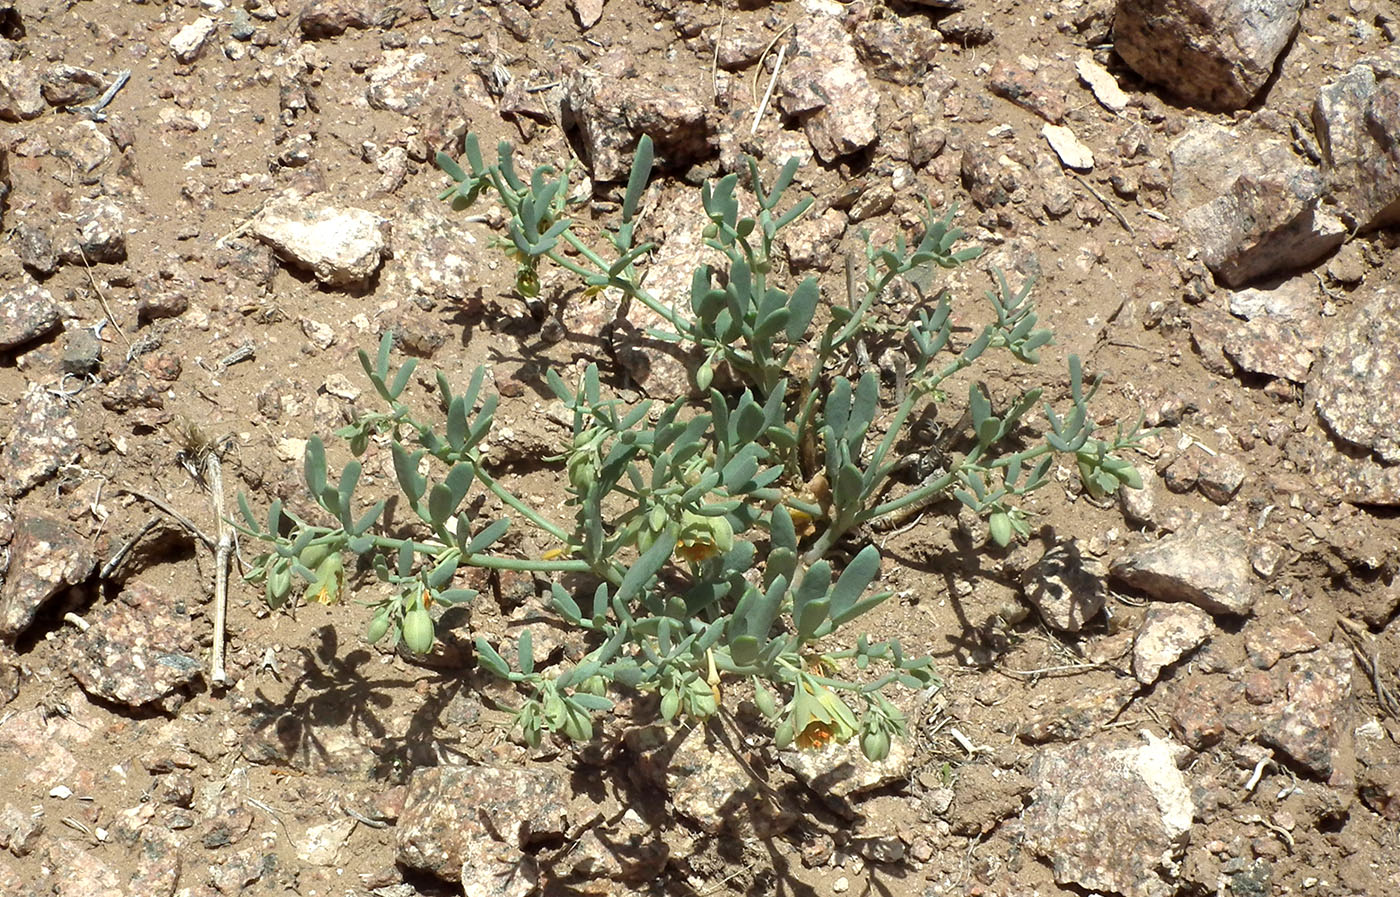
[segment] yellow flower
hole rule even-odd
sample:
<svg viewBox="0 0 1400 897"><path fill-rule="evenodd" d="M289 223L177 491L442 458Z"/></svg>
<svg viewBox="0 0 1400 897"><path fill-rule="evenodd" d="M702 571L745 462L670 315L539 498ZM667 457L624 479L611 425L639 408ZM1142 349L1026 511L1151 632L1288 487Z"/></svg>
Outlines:
<svg viewBox="0 0 1400 897"><path fill-rule="evenodd" d="M812 720L803 731L796 736L795 741L798 748L805 750L821 750L831 743L835 735L835 731L830 724L817 720Z"/></svg>
<svg viewBox="0 0 1400 897"><path fill-rule="evenodd" d="M697 564L716 556L720 553L719 549L713 542L703 539L692 541L682 541L677 544L676 553L685 560L693 564Z"/></svg>
<svg viewBox="0 0 1400 897"><path fill-rule="evenodd" d="M720 516L706 516L687 511L682 514L681 529L676 548L677 555L693 564L697 564L730 550L734 543L733 529L727 518Z"/></svg>

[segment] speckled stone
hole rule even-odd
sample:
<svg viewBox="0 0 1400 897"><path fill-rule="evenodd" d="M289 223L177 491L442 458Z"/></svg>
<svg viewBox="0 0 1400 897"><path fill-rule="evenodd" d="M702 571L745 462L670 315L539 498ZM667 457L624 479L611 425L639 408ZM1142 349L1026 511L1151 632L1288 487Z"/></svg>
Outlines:
<svg viewBox="0 0 1400 897"><path fill-rule="evenodd" d="M23 857L31 853L38 844L46 828L43 807L22 807L6 802L0 812L0 850L7 850L17 857ZM0 888L0 893L8 893Z"/></svg>
<svg viewBox="0 0 1400 897"><path fill-rule="evenodd" d="M395 219L394 228L396 246L394 264L384 272L386 290L391 295L450 302L466 313L480 308L481 301L479 290L484 276L484 243L491 238L485 225L465 224L442 213L446 206L434 200L418 198L408 201L404 214Z"/></svg>
<svg viewBox="0 0 1400 897"><path fill-rule="evenodd" d="M814 152L824 162L830 163L843 156L866 148L878 139L877 116L881 99L858 56L852 38L833 15L818 14L800 18L790 39L786 61L778 76L775 102L784 114L799 119Z"/></svg>
<svg viewBox="0 0 1400 897"><path fill-rule="evenodd" d="M532 858L521 849L533 839L563 833L569 789L565 779L553 770L446 766L416 770L409 782L404 808L396 832L398 862L411 868L429 872L444 880L460 882L467 897L523 897L533 889L538 876Z"/></svg>
<svg viewBox="0 0 1400 897"><path fill-rule="evenodd" d="M1113 27L1114 48L1130 67L1148 81L1164 86L1182 99L1213 111L1227 111L1247 106L1273 74L1276 61L1291 39L1304 4L1303 0L1118 0Z"/></svg>
<svg viewBox="0 0 1400 897"><path fill-rule="evenodd" d="M1356 306L1352 314L1330 333L1323 346L1322 355L1308 393L1315 399L1319 416L1332 433L1363 449L1374 452L1382 463L1400 464L1400 429L1395 426L1400 417L1400 289L1382 288Z"/></svg>
<svg viewBox="0 0 1400 897"><path fill-rule="evenodd" d="M1310 654L1299 657L1287 683L1288 701L1279 718L1266 724L1260 734L1261 741L1280 750L1325 781L1338 773L1348 773L1347 767L1354 762L1354 739L1352 721L1352 681L1355 665L1351 648L1344 642L1336 642Z"/></svg>
<svg viewBox="0 0 1400 897"><path fill-rule="evenodd" d="M1155 605L1149 608L1134 639L1132 661L1134 675L1142 684L1150 684L1156 681L1162 669L1176 662L1204 642L1214 628L1211 617L1204 611L1192 605Z"/></svg>
<svg viewBox="0 0 1400 897"><path fill-rule="evenodd" d="M134 583L125 588L116 601L107 605L89 617L90 627L73 642L69 671L82 688L95 697L135 707L154 705L172 713L189 698L188 688L201 678L201 663L194 623L183 601L144 583Z"/></svg>
<svg viewBox="0 0 1400 897"><path fill-rule="evenodd" d="M0 707L10 703L18 696L22 673L20 657L7 645L0 643Z"/></svg>
<svg viewBox="0 0 1400 897"><path fill-rule="evenodd" d="M1168 871L1173 858L1179 856L1187 841L1194 810L1191 794L1174 757L1181 746L1142 732L1143 742L1134 743L1120 737L1099 737L1062 748L1045 749L1033 759L1027 773L1036 783L1030 804L1022 815L1028 847L1051 864L1056 882L1133 897L1167 897L1177 891Z"/></svg>
<svg viewBox="0 0 1400 897"><path fill-rule="evenodd" d="M1055 741L1069 742L1084 738L1098 732L1103 724L1114 720L1133 699L1138 689L1137 683L1129 679L1116 677L1099 687L1088 689L1068 700L1048 703L1044 708L1031 714L1020 733L1024 740L1035 743Z"/></svg>
<svg viewBox="0 0 1400 897"><path fill-rule="evenodd" d="M0 455L0 493L9 498L18 498L53 475L57 469L78 459L78 428L65 401L37 383L31 383L15 408L4 450Z"/></svg>
<svg viewBox="0 0 1400 897"><path fill-rule="evenodd" d="M1160 540L1129 552L1115 561L1110 570L1113 577L1160 599L1190 602L1214 614L1249 614L1257 598L1257 586L1252 578L1247 543L1233 528L1217 523L1204 523L1189 531L1172 534Z"/></svg>
<svg viewBox="0 0 1400 897"><path fill-rule="evenodd" d="M1086 554L1075 539L1051 547L1023 577L1025 595L1049 626L1062 631L1077 632L1103 609L1107 593L1105 578L1108 570L1102 561Z"/></svg>
<svg viewBox="0 0 1400 897"><path fill-rule="evenodd" d="M652 726L628 731L625 736L628 747L638 756L637 773L642 779L666 789L675 812L689 819L706 832L713 834L732 828L742 828L752 820L761 803L758 787L753 778L728 748L707 737L705 727L696 727L686 732L677 732L661 726Z"/></svg>
<svg viewBox="0 0 1400 897"><path fill-rule="evenodd" d="M1289 617L1282 620L1261 621L1256 625L1251 625L1245 633L1244 645L1250 662L1256 669L1269 670L1283 658L1315 650L1322 644L1317 636L1295 617Z"/></svg>
<svg viewBox="0 0 1400 897"><path fill-rule="evenodd" d="M67 587L86 581L97 561L86 540L55 518L33 515L18 519L11 549L10 573L0 588L0 640L12 641L28 628L41 608Z"/></svg>
<svg viewBox="0 0 1400 897"><path fill-rule="evenodd" d="M57 305L49 291L33 283L26 283L0 296L0 351L5 351L25 344L54 332L60 325L60 315Z"/></svg>

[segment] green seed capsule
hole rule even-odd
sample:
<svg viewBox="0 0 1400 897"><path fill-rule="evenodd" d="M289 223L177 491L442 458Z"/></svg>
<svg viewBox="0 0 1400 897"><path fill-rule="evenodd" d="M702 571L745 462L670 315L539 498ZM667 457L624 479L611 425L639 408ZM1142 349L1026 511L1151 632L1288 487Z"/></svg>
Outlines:
<svg viewBox="0 0 1400 897"><path fill-rule="evenodd" d="M367 640L372 644L376 643L383 639L387 633L390 623L389 614L385 611L379 611L372 620L368 628L366 635Z"/></svg>
<svg viewBox="0 0 1400 897"><path fill-rule="evenodd" d="M434 625L430 614L421 607L408 612L403 619L402 632L404 643L414 654L425 654L431 650L434 640Z"/></svg>
<svg viewBox="0 0 1400 897"><path fill-rule="evenodd" d="M662 697L660 705L661 716L665 721L669 722L675 719L680 707L680 693L674 690L669 690Z"/></svg>
<svg viewBox="0 0 1400 897"><path fill-rule="evenodd" d="M989 535L997 545L1004 547L1009 544L1012 534L1012 523L1009 515L1003 512L996 512L989 518Z"/></svg>
<svg viewBox="0 0 1400 897"><path fill-rule="evenodd" d="M781 723L776 729L774 735L774 742L776 747L780 750L785 750L792 746L795 735L795 728L790 718Z"/></svg>
<svg viewBox="0 0 1400 897"><path fill-rule="evenodd" d="M760 683L756 684L755 697L755 704L759 710L766 718L771 719L776 718L778 711L774 696L770 690L765 686Z"/></svg>
<svg viewBox="0 0 1400 897"><path fill-rule="evenodd" d="M862 751L867 758L874 762L882 761L888 756L891 744L889 734L883 730L874 730L865 732L861 740Z"/></svg>

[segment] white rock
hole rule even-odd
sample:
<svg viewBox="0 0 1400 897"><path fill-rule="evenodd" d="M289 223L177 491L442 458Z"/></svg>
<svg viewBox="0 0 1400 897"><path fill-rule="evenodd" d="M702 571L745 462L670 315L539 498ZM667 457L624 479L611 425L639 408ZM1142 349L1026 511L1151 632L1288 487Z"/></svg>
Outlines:
<svg viewBox="0 0 1400 897"><path fill-rule="evenodd" d="M1079 76L1090 88L1099 102L1106 108L1116 113L1120 113L1126 108L1129 98L1110 72L1086 55L1079 58L1076 64L1076 69Z"/></svg>
<svg viewBox="0 0 1400 897"><path fill-rule="evenodd" d="M209 38L217 28L215 19L202 15L199 19L181 29L170 41L170 48L178 62L189 63L196 61L202 53Z"/></svg>
<svg viewBox="0 0 1400 897"><path fill-rule="evenodd" d="M317 280L329 286L342 287L363 285L378 271L387 247L384 232L386 220L379 215L357 208L320 205L289 197L272 201L254 225L252 233L293 263L310 270Z"/></svg>
<svg viewBox="0 0 1400 897"><path fill-rule="evenodd" d="M298 858L307 863L316 866L334 866L339 860L341 852L353 831L357 822L351 817L309 827L297 844L296 851Z"/></svg>
<svg viewBox="0 0 1400 897"><path fill-rule="evenodd" d="M571 4L578 19L580 27L586 30L598 22L603 12L604 0L572 0Z"/></svg>
<svg viewBox="0 0 1400 897"><path fill-rule="evenodd" d="M1048 124L1042 128L1042 134L1065 166L1079 170L1087 170L1092 169L1094 162L1091 150L1079 140L1075 134L1067 127Z"/></svg>

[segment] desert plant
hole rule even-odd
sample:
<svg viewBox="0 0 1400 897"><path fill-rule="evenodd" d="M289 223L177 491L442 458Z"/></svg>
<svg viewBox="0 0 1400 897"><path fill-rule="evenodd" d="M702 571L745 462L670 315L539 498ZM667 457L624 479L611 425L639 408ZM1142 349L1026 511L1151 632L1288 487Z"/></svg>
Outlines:
<svg viewBox="0 0 1400 897"><path fill-rule="evenodd" d="M955 346L946 291L903 323L879 321L873 305L898 279L919 280L977 257L977 248L960 248L952 214L927 217L917 243L868 248L846 303L823 303L821 285L811 276L788 288L773 253L779 233L810 208L811 199L782 207L798 166L790 160L767 190L753 161L746 171L756 213L743 214L734 173L703 187L707 243L726 259L722 271L700 266L692 277L688 309L662 304L642 286L639 270L653 246L635 241L639 210L652 167L651 142L641 140L606 255L587 245L571 228L567 174L541 165L525 180L516 173L511 145L503 143L489 165L469 136L464 167L440 154L439 165L455 182L442 196L463 209L490 192L507 214L505 249L517 265L516 288L526 297L537 295L542 262L571 271L590 289L610 289L653 310L665 324L648 332L696 353L696 399L628 406L605 393L598 367L590 365L574 384L550 370L548 384L572 415L572 437L559 456L575 518L564 525L519 500L486 468L480 451L497 406L480 367L460 394L441 372L436 378L442 421L426 421L403 401L416 362L392 368L392 336L386 333L374 358L359 353L366 374L385 407L338 431L358 458L374 439L388 442L400 491L422 528L414 538L386 534L378 524L386 501L356 510L360 463L351 459L332 484L323 443L313 436L306 449L305 482L328 522L305 521L274 503L264 525L241 498L246 533L270 544L250 574L277 605L299 589L312 600L333 600L343 590L343 553L365 557L392 593L378 601L368 635L427 652L435 642L435 608L470 600L476 593L453 585L465 566L527 571L551 576L550 600L563 624L589 632L592 650L572 667L537 669L528 630L521 634L512 665L485 637L474 639L479 664L518 687L517 724L532 745L548 731L586 740L619 689L655 693L664 720L709 718L735 693L744 693L774 726L777 744L809 746L857 738L867 757L882 758L905 720L884 694L888 686L924 687L935 680L928 658L907 656L898 642L851 635L859 618L891 596L869 590L878 577L881 553L861 535L891 516L949 495L988 518L991 538L1003 546L1030 531L1016 500L1045 484L1055 456L1072 456L1087 489L1096 495L1141 484L1132 466L1118 455L1140 436L1135 428L1100 439L1086 407L1098 384L1085 387L1077 358L1069 361L1070 406L1063 414L1044 406L1048 429L1038 436L1021 423L1042 395L1031 389L998 414L980 386L968 390L968 448L914 487L896 491L897 450L915 412L944 398L943 384L996 348L1032 364L1052 334L1037 325L1027 285L1014 292L1002 277L987 295L992 319L967 344ZM882 418L880 377L870 370L853 379L836 372L864 339L900 344L909 360L896 401ZM466 510L474 487L492 493L552 547L539 557L515 557L497 547L512 520L475 521ZM797 373L793 356L805 346L816 358ZM716 387L722 369L733 388Z"/></svg>

